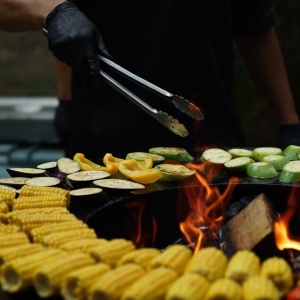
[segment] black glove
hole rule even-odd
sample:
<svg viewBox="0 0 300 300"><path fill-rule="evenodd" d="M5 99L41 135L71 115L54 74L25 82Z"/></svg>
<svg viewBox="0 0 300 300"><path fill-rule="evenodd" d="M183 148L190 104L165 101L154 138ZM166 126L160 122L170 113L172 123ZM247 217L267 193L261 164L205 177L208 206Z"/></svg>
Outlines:
<svg viewBox="0 0 300 300"><path fill-rule="evenodd" d="M60 140L61 145L64 149L67 157L69 157L70 150L68 148L72 146L73 136L74 125L73 110L73 105L72 100L59 100L55 111L53 123L54 128Z"/></svg>
<svg viewBox="0 0 300 300"><path fill-rule="evenodd" d="M102 80L99 67L99 61L97 58L97 54L101 54L107 57L110 56L107 51L102 37L95 25L83 14L75 4L69 1L66 1L54 8L52 12L48 15L46 20L48 43L49 48L57 58L67 64L75 70L82 71L90 75L93 84L97 87L101 86Z"/></svg>
<svg viewBox="0 0 300 300"><path fill-rule="evenodd" d="M277 146L282 149L286 148L289 145L296 145L300 146L300 124L295 124L291 125L282 125L280 128L279 134L277 142Z"/></svg>

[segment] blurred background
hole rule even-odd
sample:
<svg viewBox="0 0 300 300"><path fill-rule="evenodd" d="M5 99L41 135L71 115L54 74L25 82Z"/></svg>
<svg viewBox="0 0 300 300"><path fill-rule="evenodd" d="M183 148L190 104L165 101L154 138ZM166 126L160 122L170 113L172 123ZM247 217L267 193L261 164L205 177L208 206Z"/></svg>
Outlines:
<svg viewBox="0 0 300 300"><path fill-rule="evenodd" d="M33 167L39 163L54 160L64 155L58 143L58 139L52 125L54 110L57 104L56 97L56 78L52 55L48 50L46 40L40 32L20 33L0 32L0 165L0 169L8 165L25 166ZM270 146L275 144L278 128L270 112L263 102L259 92L251 81L243 66L237 58L235 72L235 88L234 97L243 127L245 131L247 144L251 147L260 146ZM291 85L294 94L298 112L300 112L300 25L299 21L300 9L300 0L288 0L288 6L286 0L275 0L278 22L277 30L281 44Z"/></svg>

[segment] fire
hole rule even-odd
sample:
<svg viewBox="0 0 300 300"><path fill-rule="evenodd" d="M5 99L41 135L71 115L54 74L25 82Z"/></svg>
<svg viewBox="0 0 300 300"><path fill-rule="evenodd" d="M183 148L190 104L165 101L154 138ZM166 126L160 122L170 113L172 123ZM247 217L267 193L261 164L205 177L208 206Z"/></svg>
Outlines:
<svg viewBox="0 0 300 300"><path fill-rule="evenodd" d="M300 251L300 238L295 237L290 234L289 230L289 226L293 217L294 217L298 209L298 202L296 192L296 188L293 188L288 198L286 210L282 213L280 217L274 223L274 232L276 245L279 250L292 249Z"/></svg>
<svg viewBox="0 0 300 300"><path fill-rule="evenodd" d="M188 209L186 206L185 199L179 199L179 206L178 210L181 215L186 211L186 215L180 223L180 228L189 244L194 248L195 253L200 249L204 247L211 238L215 237L221 226L224 220L224 212L231 198L234 188L239 181L238 177L231 177L228 184L223 192L220 191L218 187L209 184L222 170L223 166L190 163L188 166L196 170L196 174L195 174L198 184L191 187L182 187L188 203Z"/></svg>

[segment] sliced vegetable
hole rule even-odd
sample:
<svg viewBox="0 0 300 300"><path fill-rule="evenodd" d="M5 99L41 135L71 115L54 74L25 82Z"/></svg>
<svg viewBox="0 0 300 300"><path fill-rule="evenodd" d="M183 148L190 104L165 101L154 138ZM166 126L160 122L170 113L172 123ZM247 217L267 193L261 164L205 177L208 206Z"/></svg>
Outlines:
<svg viewBox="0 0 300 300"><path fill-rule="evenodd" d="M291 161L296 160L300 159L299 158L300 152L300 146L294 145L290 145L288 146L284 149L283 154L287 159Z"/></svg>
<svg viewBox="0 0 300 300"><path fill-rule="evenodd" d="M300 181L300 160L296 160L298 161L291 161L284 165L284 166L281 172L279 179L281 182L290 183L296 182Z"/></svg>
<svg viewBox="0 0 300 300"><path fill-rule="evenodd" d="M222 149L218 148L211 148L204 151L201 156L201 160L204 162L207 162L215 164L223 164L232 159L232 155L228 152Z"/></svg>
<svg viewBox="0 0 300 300"><path fill-rule="evenodd" d="M69 158L63 157L61 158L59 158L57 162L57 166L59 171L60 172L64 174L69 174L74 173L80 171L80 164L76 161Z"/></svg>
<svg viewBox="0 0 300 300"><path fill-rule="evenodd" d="M156 165L163 162L165 159L165 157L161 155L144 152L131 152L126 155L126 159L129 160L129 159L133 159L140 162L150 158L153 160L153 164Z"/></svg>
<svg viewBox="0 0 300 300"><path fill-rule="evenodd" d="M54 173L55 170L57 166L57 161L50 161L52 162L48 162L40 164L36 167L39 169L42 169L52 173Z"/></svg>
<svg viewBox="0 0 300 300"><path fill-rule="evenodd" d="M36 168L7 168L6 170L11 177L18 177L22 176L30 178L33 177L40 176L46 172L46 170L44 170Z"/></svg>
<svg viewBox="0 0 300 300"><path fill-rule="evenodd" d="M255 161L251 158L247 156L240 156L242 157L237 157L230 160L225 163L224 164L228 171L235 173L245 173L246 171L246 169L249 164L254 162Z"/></svg>
<svg viewBox="0 0 300 300"><path fill-rule="evenodd" d="M189 177L193 175L196 171L188 168L183 165L171 164L160 164L154 167L162 176L160 180L163 181L172 181L181 180Z"/></svg>
<svg viewBox="0 0 300 300"><path fill-rule="evenodd" d="M74 156L74 160L78 162L82 171L88 171L95 170L108 172L109 174L113 174L117 172L118 170L118 165L114 163L107 163L107 165L106 166L102 166L95 163L85 157L84 154L80 153L76 153Z"/></svg>
<svg viewBox="0 0 300 300"><path fill-rule="evenodd" d="M148 149L149 153L163 156L164 158L174 160L180 162L185 163L193 161L194 157L189 154L185 149L176 147L156 147Z"/></svg>
<svg viewBox="0 0 300 300"><path fill-rule="evenodd" d="M282 155L283 153L281 149L276 147L259 147L254 149L253 150L253 159L257 161L261 161L263 157L270 155Z"/></svg>
<svg viewBox="0 0 300 300"><path fill-rule="evenodd" d="M0 184L1 184L13 187L14 188L21 188L24 184L25 186L25 181L30 178L24 177L12 177L8 178L0 178Z"/></svg>
<svg viewBox="0 0 300 300"><path fill-rule="evenodd" d="M81 171L71 174L67 175L67 182L69 186L76 188L83 187L87 187L89 183L91 183L95 180L105 178L110 176L110 174L108 172L96 170L92 170L90 171Z"/></svg>
<svg viewBox="0 0 300 300"><path fill-rule="evenodd" d="M103 190L100 188L92 187L88 187L90 188L83 188L72 190L70 192L70 197L71 205L85 206L88 204L97 204L101 199L100 195Z"/></svg>
<svg viewBox="0 0 300 300"><path fill-rule="evenodd" d="M277 171L281 171L284 165L290 161L286 158L286 157L282 155L278 155L274 154L275 155L268 155L262 158L261 162L266 162L274 166L274 167Z"/></svg>
<svg viewBox="0 0 300 300"><path fill-rule="evenodd" d="M255 162L248 165L247 164L246 170L246 174L250 177L264 179L277 177L278 173L273 166L265 162Z"/></svg>
<svg viewBox="0 0 300 300"><path fill-rule="evenodd" d="M162 176L158 171L153 168L147 169L146 169L137 161L133 159L128 160L130 159L122 161L119 165L119 171L125 176L136 182L143 184L149 184L154 182L160 179Z"/></svg>
<svg viewBox="0 0 300 300"><path fill-rule="evenodd" d="M116 164L118 166L120 162L124 160L125 159L115 157L110 153L106 153L104 157L103 158L103 162L106 167L109 164Z"/></svg>
<svg viewBox="0 0 300 300"><path fill-rule="evenodd" d="M103 188L114 189L130 190L143 189L145 188L145 186L136 182L128 181L130 180L114 179L99 179L101 180L96 180L92 183L95 185Z"/></svg>
<svg viewBox="0 0 300 300"><path fill-rule="evenodd" d="M228 151L232 156L233 158L242 157L252 157L253 153L253 151L248 149L238 148L231 148L233 149L229 149Z"/></svg>
<svg viewBox="0 0 300 300"><path fill-rule="evenodd" d="M10 186L4 185L0 185L0 189L5 189L10 190L14 192L16 192L16 188L14 188Z"/></svg>
<svg viewBox="0 0 300 300"><path fill-rule="evenodd" d="M30 178L25 181L26 186L27 185L38 186L56 186L60 185L60 181L58 178L52 177L33 177L35 178Z"/></svg>

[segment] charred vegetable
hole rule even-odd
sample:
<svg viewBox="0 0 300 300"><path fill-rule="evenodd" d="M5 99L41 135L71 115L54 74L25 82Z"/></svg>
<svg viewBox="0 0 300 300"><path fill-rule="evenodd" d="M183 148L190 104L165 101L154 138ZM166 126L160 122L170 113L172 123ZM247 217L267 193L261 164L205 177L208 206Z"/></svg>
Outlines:
<svg viewBox="0 0 300 300"><path fill-rule="evenodd" d="M193 175L196 171L188 168L183 165L175 164L161 164L154 167L162 176L160 179L162 181L172 181L181 180L189 177Z"/></svg>
<svg viewBox="0 0 300 300"><path fill-rule="evenodd" d="M134 159L135 160L141 162L147 159L152 159L154 165L161 163L165 160L165 157L161 155L144 152L131 152L126 155L126 160Z"/></svg>
<svg viewBox="0 0 300 300"><path fill-rule="evenodd" d="M176 160L174 161L185 163L193 161L194 158L188 153L185 149L177 147L155 147L148 149L149 153L158 155L162 156L167 159Z"/></svg>

